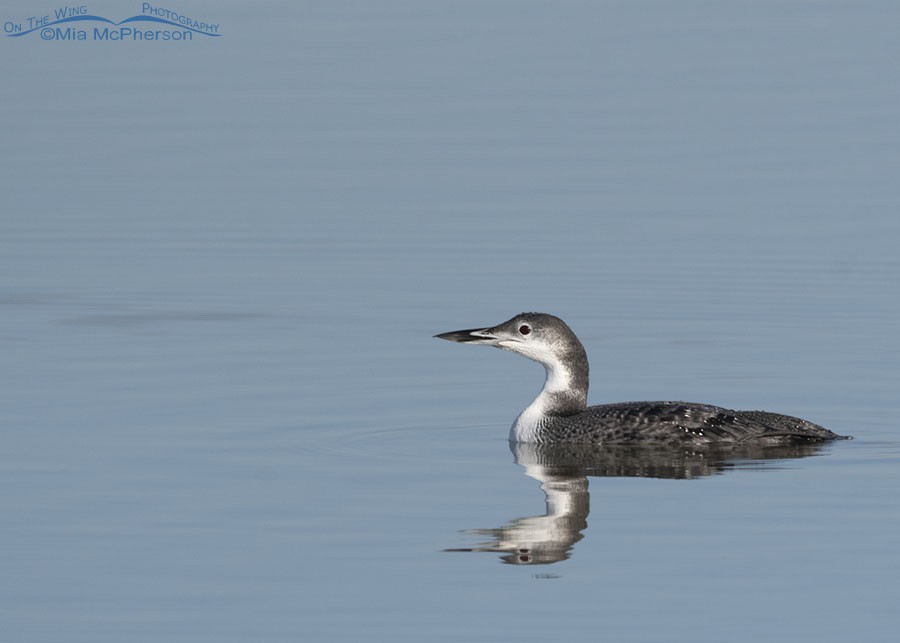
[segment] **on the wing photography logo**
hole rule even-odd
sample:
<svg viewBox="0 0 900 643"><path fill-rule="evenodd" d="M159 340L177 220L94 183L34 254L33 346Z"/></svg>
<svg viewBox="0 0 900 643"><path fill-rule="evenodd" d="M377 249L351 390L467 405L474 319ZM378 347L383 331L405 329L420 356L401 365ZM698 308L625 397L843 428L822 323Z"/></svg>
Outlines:
<svg viewBox="0 0 900 643"><path fill-rule="evenodd" d="M43 41L109 41L132 42L169 41L191 41L197 38L221 36L219 24L151 3L145 2L140 4L140 13L117 21L90 12L88 5L66 6L18 20L4 20L2 28L5 36L15 38L36 36Z"/></svg>

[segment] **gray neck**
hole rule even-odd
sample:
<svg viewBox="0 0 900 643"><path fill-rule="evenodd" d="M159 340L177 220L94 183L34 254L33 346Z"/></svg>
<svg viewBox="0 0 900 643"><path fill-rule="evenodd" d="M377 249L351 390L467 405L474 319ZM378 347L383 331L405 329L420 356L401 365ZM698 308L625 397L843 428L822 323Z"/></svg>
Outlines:
<svg viewBox="0 0 900 643"><path fill-rule="evenodd" d="M558 416L564 416L582 412L586 408L589 383L589 367L587 357L582 345L578 342L561 355L559 360L555 360L544 364L547 376L543 389L535 402L541 401L542 410L545 415Z"/></svg>
<svg viewBox="0 0 900 643"><path fill-rule="evenodd" d="M589 376L588 361L583 347L576 338L573 342L567 343L565 350L540 360L546 370L546 379L542 390L534 400L517 418L510 430L510 441L518 443L544 442L543 428L548 418L574 415L586 410Z"/></svg>

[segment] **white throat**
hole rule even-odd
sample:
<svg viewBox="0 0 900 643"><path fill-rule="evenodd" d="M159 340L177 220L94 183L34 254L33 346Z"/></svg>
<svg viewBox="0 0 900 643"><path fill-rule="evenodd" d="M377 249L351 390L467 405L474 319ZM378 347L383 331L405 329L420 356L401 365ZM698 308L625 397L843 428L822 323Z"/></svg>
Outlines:
<svg viewBox="0 0 900 643"><path fill-rule="evenodd" d="M553 360L543 364L546 370L546 377L544 385L540 392L533 402L520 413L510 429L509 440L518 443L533 443L540 442L539 437L541 426L547 415L547 411L552 405L553 395L570 391L572 382L572 377L569 369L559 360Z"/></svg>

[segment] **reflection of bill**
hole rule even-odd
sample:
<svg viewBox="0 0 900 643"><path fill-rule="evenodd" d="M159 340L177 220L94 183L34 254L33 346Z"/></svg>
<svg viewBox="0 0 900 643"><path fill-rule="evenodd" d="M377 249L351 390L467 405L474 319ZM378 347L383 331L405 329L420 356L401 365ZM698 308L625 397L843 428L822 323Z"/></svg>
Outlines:
<svg viewBox="0 0 900 643"><path fill-rule="evenodd" d="M589 512L588 477L638 477L680 479L690 479L719 474L735 468L771 468L773 460L796 459L812 455L824 448L820 443L785 446L745 446L726 449L689 449L668 447L511 444L516 462L524 467L527 475L539 481L546 496L546 511L544 515L514 519L499 528L467 530L472 534L491 539L474 547L445 550L456 552L494 552L502 554L501 561L510 564L549 564L567 559L574 544L583 538Z"/></svg>

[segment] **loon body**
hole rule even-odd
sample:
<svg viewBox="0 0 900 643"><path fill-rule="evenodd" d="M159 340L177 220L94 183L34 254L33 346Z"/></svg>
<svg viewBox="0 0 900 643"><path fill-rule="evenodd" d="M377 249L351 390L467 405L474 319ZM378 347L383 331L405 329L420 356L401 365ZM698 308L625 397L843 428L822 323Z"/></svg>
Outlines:
<svg viewBox="0 0 900 643"><path fill-rule="evenodd" d="M434 337L456 342L493 346L518 353L542 364L546 370L546 380L540 394L518 417L511 428L509 438L511 442L548 444L559 443L583 444L606 443L612 444L649 443L701 445L708 444L781 444L795 442L813 442L845 438L820 426L799 418L759 411L735 411L711 405L672 401L634 402L588 406L589 366L584 347L566 323L552 315L540 313L523 313L494 327L447 332Z"/></svg>

